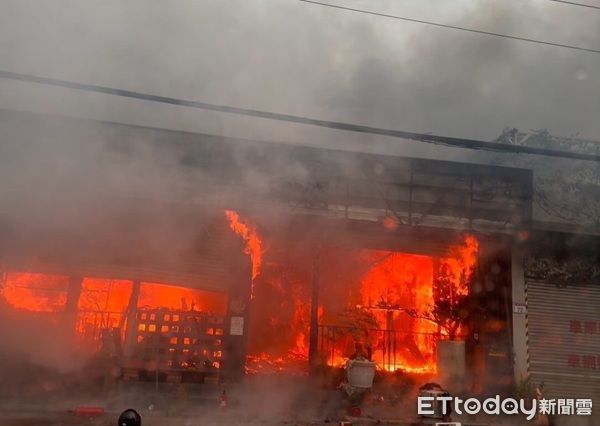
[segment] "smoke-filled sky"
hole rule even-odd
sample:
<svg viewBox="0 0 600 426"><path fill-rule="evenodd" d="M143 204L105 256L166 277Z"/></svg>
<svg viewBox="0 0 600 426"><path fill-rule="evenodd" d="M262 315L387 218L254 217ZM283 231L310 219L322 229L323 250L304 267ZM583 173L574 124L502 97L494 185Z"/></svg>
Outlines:
<svg viewBox="0 0 600 426"><path fill-rule="evenodd" d="M600 139L600 55L444 29L323 7L292 0L127 0L57 0L49 2L30 0L4 0L0 8L0 69L188 99L412 131L491 140L507 125L524 130L546 128L558 135ZM207 112L16 82L0 79L0 107L48 112L209 133L311 143L326 139L331 145L366 141L364 136ZM541 0L329 0L333 3L478 29L600 49L600 11ZM408 154L418 144L403 142Z"/></svg>

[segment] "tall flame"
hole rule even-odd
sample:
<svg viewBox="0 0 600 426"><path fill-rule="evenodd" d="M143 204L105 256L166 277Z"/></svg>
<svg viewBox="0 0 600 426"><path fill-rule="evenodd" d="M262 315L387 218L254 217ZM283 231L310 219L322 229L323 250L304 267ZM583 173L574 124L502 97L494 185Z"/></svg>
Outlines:
<svg viewBox="0 0 600 426"><path fill-rule="evenodd" d="M382 368L392 371L398 369L414 372L435 372L434 351L434 342L431 337L436 331L436 326L427 320L412 317L406 313L409 309L433 304L433 257L401 253L369 252L365 253L366 259L373 265L363 278L361 285L361 296L363 308L370 312L377 323L377 328L393 333L401 340L401 345L391 357L386 352L385 345L386 333L377 333L374 341L367 342L373 349L372 359Z"/></svg>
<svg viewBox="0 0 600 426"><path fill-rule="evenodd" d="M245 241L245 253L251 257L252 263L252 279L254 280L260 273L262 262L263 251L262 244L262 240L255 226L251 224L246 220L241 218L239 214L232 210L225 210L225 214L228 220L231 229Z"/></svg>
<svg viewBox="0 0 600 426"><path fill-rule="evenodd" d="M469 292L468 282L477 263L477 257L479 249L479 244L477 240L474 236L469 235L465 237L463 245L452 246L449 255L441 260L440 265L452 277L453 289L458 296L466 296Z"/></svg>
<svg viewBox="0 0 600 426"><path fill-rule="evenodd" d="M380 330L392 330L402 336L403 350L393 354L394 361L391 365L382 349L381 342L367 342L373 346L373 358L383 369L394 370L400 368L406 371L426 373L436 371L434 356L436 335L444 331L438 329L437 325L423 316L410 314L416 312L425 313L434 307L434 276L443 271L448 278L449 289L444 290L459 297L469 295L469 281L476 265L479 245L475 237L467 236L462 244L451 247L446 257L439 259L439 271L436 271L436 262L434 257L399 253L390 253L375 251L365 252L365 260L373 265L364 276L361 283L361 296L362 308L370 312L376 321Z"/></svg>

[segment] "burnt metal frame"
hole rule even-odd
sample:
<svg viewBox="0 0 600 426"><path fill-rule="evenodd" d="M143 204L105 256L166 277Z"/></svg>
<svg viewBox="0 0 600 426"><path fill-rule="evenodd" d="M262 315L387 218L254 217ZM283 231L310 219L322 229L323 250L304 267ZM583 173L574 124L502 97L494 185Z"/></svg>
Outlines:
<svg viewBox="0 0 600 426"><path fill-rule="evenodd" d="M474 228L478 219L496 224L496 229L502 232L511 227L528 228L531 222L532 179L529 171L521 170L516 179L490 173L482 174L470 169L465 173L446 175L427 174L421 173L422 179L431 179L430 184L416 183L414 168L410 167L409 182L381 182L372 178L361 180L350 177L343 177L341 186L346 188L343 198L338 194L329 194L328 206L342 205L343 217L349 219L353 208L369 208L380 211L381 216L389 212L403 224L414 226L426 225L426 219L435 215L460 220L467 219L469 230ZM351 192L353 188L358 188L361 183L370 185L378 196L369 197ZM382 183L393 189L407 190L408 198L393 198L381 187ZM491 180L492 188L480 188L474 181L483 179ZM437 185L432 181L441 176L451 181L451 185ZM433 197L433 201L418 201L417 195ZM377 199L382 201L377 209ZM289 196L288 203L294 198ZM340 179L339 175L331 178ZM457 162L456 167L463 166ZM494 203L491 207L485 205ZM321 190L320 197L324 196Z"/></svg>
<svg viewBox="0 0 600 426"><path fill-rule="evenodd" d="M336 337L351 334L356 331L366 332L372 335L380 334L383 338L384 347L383 348L383 358L382 367L394 368L397 364L397 351L400 347L399 336L427 336L434 341L445 340L447 338L439 333L427 333L405 332L396 330L368 328L370 329L358 329L351 327L334 325L318 324L318 353L322 356L327 356L327 364L331 363L335 358Z"/></svg>

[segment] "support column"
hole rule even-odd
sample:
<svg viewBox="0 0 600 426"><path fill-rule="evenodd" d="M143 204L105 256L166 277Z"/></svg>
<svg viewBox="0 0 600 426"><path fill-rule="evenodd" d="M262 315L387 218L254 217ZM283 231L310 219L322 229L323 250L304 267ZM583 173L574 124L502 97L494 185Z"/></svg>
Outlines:
<svg viewBox="0 0 600 426"><path fill-rule="evenodd" d="M76 332L78 304L82 290L83 277L75 276L70 276L67 291L67 298L64 311L65 315L65 327L72 332L74 337Z"/></svg>
<svg viewBox="0 0 600 426"><path fill-rule="evenodd" d="M220 379L223 381L238 380L244 376L245 372L251 304L252 272L252 264L247 256L244 255L240 260L239 267L234 271L233 280L229 288L229 298L227 312L225 319L223 334L224 338L224 349L225 355L221 364L221 375Z"/></svg>
<svg viewBox="0 0 600 426"><path fill-rule="evenodd" d="M135 281L133 281L132 292L130 297L126 314L126 326L124 344L124 348L123 352L126 357L131 356L136 342L136 332L137 322L136 318L137 308L141 286L140 280Z"/></svg>
<svg viewBox="0 0 600 426"><path fill-rule="evenodd" d="M523 263L524 255L522 247L513 245L511 256L511 274L512 300L513 354L514 379L516 384L527 378L529 374L528 361L527 313L527 302L525 276Z"/></svg>
<svg viewBox="0 0 600 426"><path fill-rule="evenodd" d="M318 363L318 319L319 297L320 267L321 247L317 246L313 260L312 273L311 303L310 318L309 352L309 364L311 368L316 367Z"/></svg>

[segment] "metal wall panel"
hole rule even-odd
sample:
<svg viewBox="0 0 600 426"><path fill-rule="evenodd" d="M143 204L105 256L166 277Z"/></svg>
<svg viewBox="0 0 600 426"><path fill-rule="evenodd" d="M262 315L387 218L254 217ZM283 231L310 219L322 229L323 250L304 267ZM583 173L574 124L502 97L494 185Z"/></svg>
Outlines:
<svg viewBox="0 0 600 426"><path fill-rule="evenodd" d="M575 286L531 280L526 280L526 289L529 371L534 384L545 383L545 397L557 398L572 397L600 399L600 284Z"/></svg>

